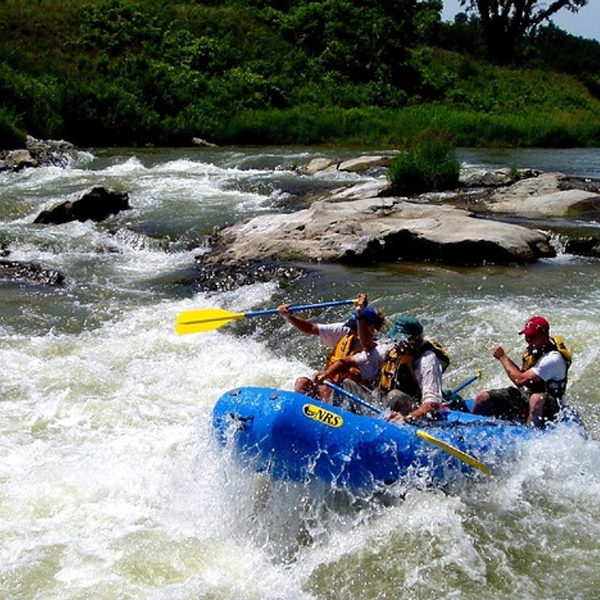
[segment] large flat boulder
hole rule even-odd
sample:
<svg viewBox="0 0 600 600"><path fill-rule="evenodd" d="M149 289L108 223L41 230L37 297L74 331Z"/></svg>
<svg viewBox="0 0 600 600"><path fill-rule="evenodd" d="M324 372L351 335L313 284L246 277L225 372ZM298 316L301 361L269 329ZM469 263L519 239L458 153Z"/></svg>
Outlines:
<svg viewBox="0 0 600 600"><path fill-rule="evenodd" d="M539 231L516 225L477 218L467 211L459 208L410 202L399 198L364 198L342 202L318 200L308 208L292 214L262 215L224 229L218 234L215 247L206 257L207 264L234 264L261 259L280 261L313 261L344 262L352 264L369 264L402 260L434 260L453 264L514 263L532 262L541 257L555 256L547 236Z"/></svg>

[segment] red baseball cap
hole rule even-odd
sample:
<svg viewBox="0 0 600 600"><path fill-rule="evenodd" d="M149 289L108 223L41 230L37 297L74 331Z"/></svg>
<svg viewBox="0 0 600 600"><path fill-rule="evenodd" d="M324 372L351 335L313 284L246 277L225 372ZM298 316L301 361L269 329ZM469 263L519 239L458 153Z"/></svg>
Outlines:
<svg viewBox="0 0 600 600"><path fill-rule="evenodd" d="M540 316L533 316L528 319L523 329L519 332L520 334L531 335L538 333L548 333L550 326L548 321L544 317Z"/></svg>

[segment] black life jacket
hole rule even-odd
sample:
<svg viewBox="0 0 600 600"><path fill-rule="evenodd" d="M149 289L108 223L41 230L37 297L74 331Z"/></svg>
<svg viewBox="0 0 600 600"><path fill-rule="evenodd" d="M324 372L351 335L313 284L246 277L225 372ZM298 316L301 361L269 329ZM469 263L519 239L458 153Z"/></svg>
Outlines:
<svg viewBox="0 0 600 600"><path fill-rule="evenodd" d="M558 351L564 357L566 364L566 368L565 377L560 380L551 380L545 381L541 380L525 386L529 392L534 393L542 392L551 394L553 396L560 399L564 394L567 384L567 374L572 362L572 355L569 349L565 345L561 337L554 336L549 338L548 344L539 350L531 349L527 348L522 357L522 371L525 371L537 364L542 357L553 351Z"/></svg>
<svg viewBox="0 0 600 600"><path fill-rule="evenodd" d="M397 344L388 351L380 370L379 391L383 396L393 389L397 389L417 399L421 399L421 390L414 371L414 362L427 351L432 350L440 360L442 365L442 371L446 370L450 362L448 354L439 344L432 340L425 340L420 346L411 352L402 352Z"/></svg>

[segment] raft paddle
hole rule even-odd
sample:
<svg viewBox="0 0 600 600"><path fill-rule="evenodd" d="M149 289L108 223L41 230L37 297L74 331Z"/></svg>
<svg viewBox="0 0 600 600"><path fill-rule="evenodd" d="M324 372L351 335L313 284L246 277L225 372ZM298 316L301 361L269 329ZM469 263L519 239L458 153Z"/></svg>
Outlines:
<svg viewBox="0 0 600 600"><path fill-rule="evenodd" d="M348 397L376 413L377 414L383 415L385 411L369 403L358 396L337 385L330 381L324 381L323 383L332 389ZM478 371L476 375L472 376L455 388L450 391L454 394L463 389L482 376L482 371Z"/></svg>
<svg viewBox="0 0 600 600"><path fill-rule="evenodd" d="M346 396L365 407L382 416L384 415L384 411L373 405L364 400L358 396L350 392L330 381L326 379L323 383L332 389Z"/></svg>
<svg viewBox="0 0 600 600"><path fill-rule="evenodd" d="M419 437L420 437L426 441L437 446L461 461L473 467L478 469L487 475L490 475L490 471L486 465L474 457L443 441L420 429L416 432Z"/></svg>
<svg viewBox="0 0 600 600"><path fill-rule="evenodd" d="M208 331L218 328L235 319L248 318L278 314L278 308L240 313L231 312L218 308L205 308L185 311L179 314L176 321L175 328L177 334L181 335ZM354 299L348 299L314 304L290 306L289 310L293 312L295 311L315 309L343 305L353 304L357 301Z"/></svg>
<svg viewBox="0 0 600 600"><path fill-rule="evenodd" d="M490 475L488 467L483 463L474 457L445 442L442 441L421 429L418 429L416 433L420 437L426 441L437 446L454 457L471 466L478 469L487 475ZM356 402L368 408L380 416L384 415L385 411L371 404L354 394L337 385L330 381L324 381L324 384L336 391L350 398Z"/></svg>
<svg viewBox="0 0 600 600"><path fill-rule="evenodd" d="M482 372L480 369L477 373L466 380L461 384L455 388L451 390L451 394L455 394L462 390L478 379L482 378Z"/></svg>

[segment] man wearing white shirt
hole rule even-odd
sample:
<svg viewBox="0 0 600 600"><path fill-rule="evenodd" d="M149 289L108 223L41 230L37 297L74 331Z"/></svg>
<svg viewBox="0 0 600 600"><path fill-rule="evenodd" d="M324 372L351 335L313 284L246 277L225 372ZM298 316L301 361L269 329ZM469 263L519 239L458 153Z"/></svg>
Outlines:
<svg viewBox="0 0 600 600"><path fill-rule="evenodd" d="M481 392L476 396L473 408L474 413L500 417L512 420L520 420L533 427L543 427L547 421L556 419L567 384L567 374L572 360L570 351L566 348L561 338L549 335L550 324L543 316L536 315L530 318L519 333L524 335L528 346L522 358L521 368L511 360L500 345L493 347L493 356L499 360L514 386Z"/></svg>
<svg viewBox="0 0 600 600"><path fill-rule="evenodd" d="M295 391L328 402L332 400L332 389L323 382L330 380L337 384L350 380L359 383L366 383L376 377L379 364L379 358L374 340L375 331L382 327L384 320L383 315L373 307L368 306L367 294L358 294L356 302L356 306L349 319L345 322L326 324L317 323L300 318L289 311L289 305L283 305L279 307L280 314L297 329L304 334L318 336L320 344L331 349L324 369L314 373L312 378L299 377L294 384Z"/></svg>

